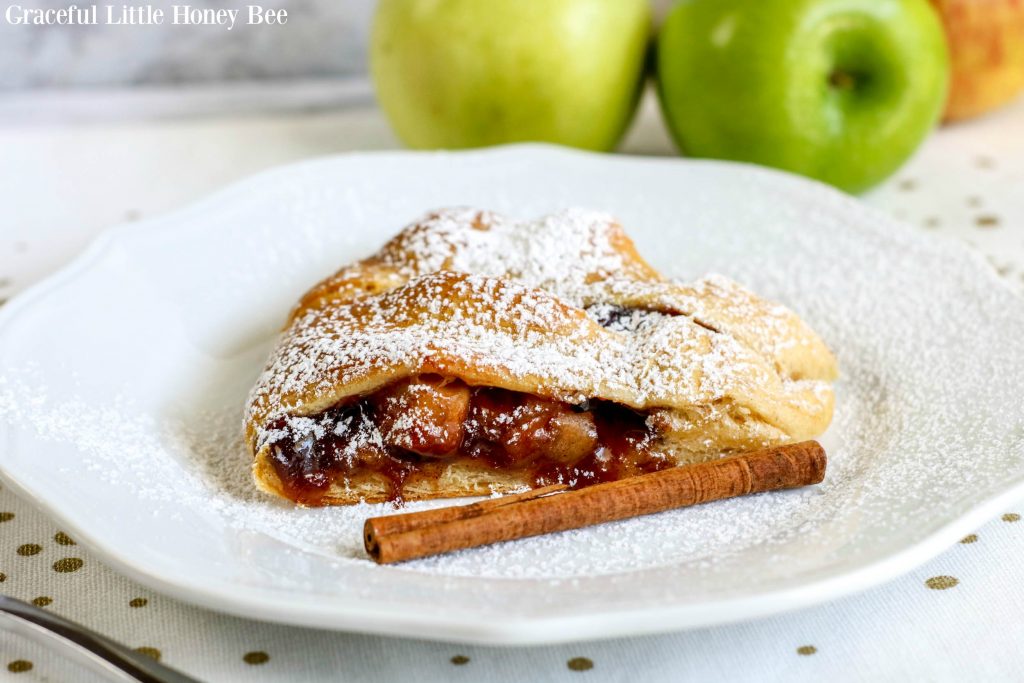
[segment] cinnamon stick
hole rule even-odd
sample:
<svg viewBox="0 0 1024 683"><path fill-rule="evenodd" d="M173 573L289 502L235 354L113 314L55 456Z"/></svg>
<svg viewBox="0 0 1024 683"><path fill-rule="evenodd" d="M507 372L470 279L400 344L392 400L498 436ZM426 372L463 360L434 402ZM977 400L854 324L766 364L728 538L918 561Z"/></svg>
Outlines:
<svg viewBox="0 0 1024 683"><path fill-rule="evenodd" d="M379 537L404 532L419 528L479 515L502 506L533 499L569 489L568 485L560 484L528 490L521 493L503 495L499 497L489 498L469 504L443 507L412 513L398 514L372 518L374 534ZM368 522L364 527L365 532L371 531Z"/></svg>
<svg viewBox="0 0 1024 683"><path fill-rule="evenodd" d="M827 460L825 452L817 441L807 441L670 469L570 491L558 485L466 505L367 519L364 528L364 543L368 553L378 564L389 564L487 544L578 528L752 493L816 484L823 480Z"/></svg>

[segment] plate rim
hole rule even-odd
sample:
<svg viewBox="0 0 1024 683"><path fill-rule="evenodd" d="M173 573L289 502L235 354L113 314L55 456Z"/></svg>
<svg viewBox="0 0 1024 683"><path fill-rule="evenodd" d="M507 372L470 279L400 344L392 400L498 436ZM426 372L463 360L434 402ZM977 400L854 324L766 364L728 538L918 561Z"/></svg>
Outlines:
<svg viewBox="0 0 1024 683"><path fill-rule="evenodd" d="M600 614L515 617L496 622L466 615L451 618L439 613L397 612L392 606L374 610L371 601L352 601L342 610L335 601L322 608L311 604L288 606L285 599L263 593L251 598L251 592L210 577L191 584L144 562L136 562L56 508L25 484L0 461L0 481L67 530L103 563L151 589L194 605L248 618L291 625L470 644L524 646L576 642L686 630L762 618L815 605L863 591L910 572L954 545L960 538L997 515L1003 507L1024 497L1024 471L915 542L869 563L796 586L759 592L754 595L637 609L609 610ZM114 248L123 234L154 231L231 200L233 196L272 177L345 159L415 156L423 157L486 156L537 152L550 155L605 160L610 156L545 144L527 143L464 151L419 152L404 150L356 152L316 157L274 167L249 175L180 208L139 221L114 225L99 233L85 250L61 268L14 296L0 311L0 338L17 328L16 318L30 305L73 283ZM854 203L858 200L822 183L780 171L749 164L718 160L632 155L620 155L626 159L661 163L734 167L817 186ZM988 276L989 282L1016 297L1020 296L992 270L979 253L963 247L960 255L972 258ZM12 441L7 421L0 419L0 442L9 450ZM916 237L947 248L953 243L914 233ZM910 232L903 222L885 215L888 222ZM859 203L862 209L878 211Z"/></svg>

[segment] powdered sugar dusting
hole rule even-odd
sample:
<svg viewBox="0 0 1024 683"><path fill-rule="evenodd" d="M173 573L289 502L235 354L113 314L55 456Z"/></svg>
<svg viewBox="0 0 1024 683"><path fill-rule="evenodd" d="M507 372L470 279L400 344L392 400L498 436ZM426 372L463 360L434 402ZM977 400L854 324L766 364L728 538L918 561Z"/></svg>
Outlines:
<svg viewBox="0 0 1024 683"><path fill-rule="evenodd" d="M608 228L617 226L615 219L606 213L578 208L570 208L530 221L517 221L493 212L469 208L453 208L434 212L399 242L402 251L416 254L417 258L411 263L395 250L384 258L384 263L395 263L404 277L411 278L440 270L451 270L495 277L510 277L526 286L546 290L576 306L584 305L604 291L602 280L594 275L612 276L623 274L628 263L610 241ZM467 229L467 225L476 225L476 229Z"/></svg>

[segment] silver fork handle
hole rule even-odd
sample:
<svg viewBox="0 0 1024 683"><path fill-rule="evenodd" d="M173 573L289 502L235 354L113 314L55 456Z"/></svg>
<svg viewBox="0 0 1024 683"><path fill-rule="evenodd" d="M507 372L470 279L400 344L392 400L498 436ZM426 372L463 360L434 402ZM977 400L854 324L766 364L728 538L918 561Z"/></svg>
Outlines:
<svg viewBox="0 0 1024 683"><path fill-rule="evenodd" d="M70 655L82 663L114 680L147 683L198 683L200 682L89 629L23 601L0 595L0 621L14 631L39 642L56 643Z"/></svg>

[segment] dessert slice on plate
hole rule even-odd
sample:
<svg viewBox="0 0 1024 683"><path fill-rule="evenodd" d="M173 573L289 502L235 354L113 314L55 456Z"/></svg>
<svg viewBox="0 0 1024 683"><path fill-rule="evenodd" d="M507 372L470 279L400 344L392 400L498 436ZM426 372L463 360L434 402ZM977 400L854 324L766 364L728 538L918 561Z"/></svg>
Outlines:
<svg viewBox="0 0 1024 683"><path fill-rule="evenodd" d="M572 209L531 222L518 222L476 209L439 210L401 232L373 256L344 268L309 291L292 312L281 339L250 395L245 427L259 487L307 506L481 495L556 483L578 486L640 474L731 453L811 438L823 432L831 420L836 361L821 339L789 309L763 300L727 278L711 275L688 285L666 280L641 258L621 227L606 214Z"/></svg>

